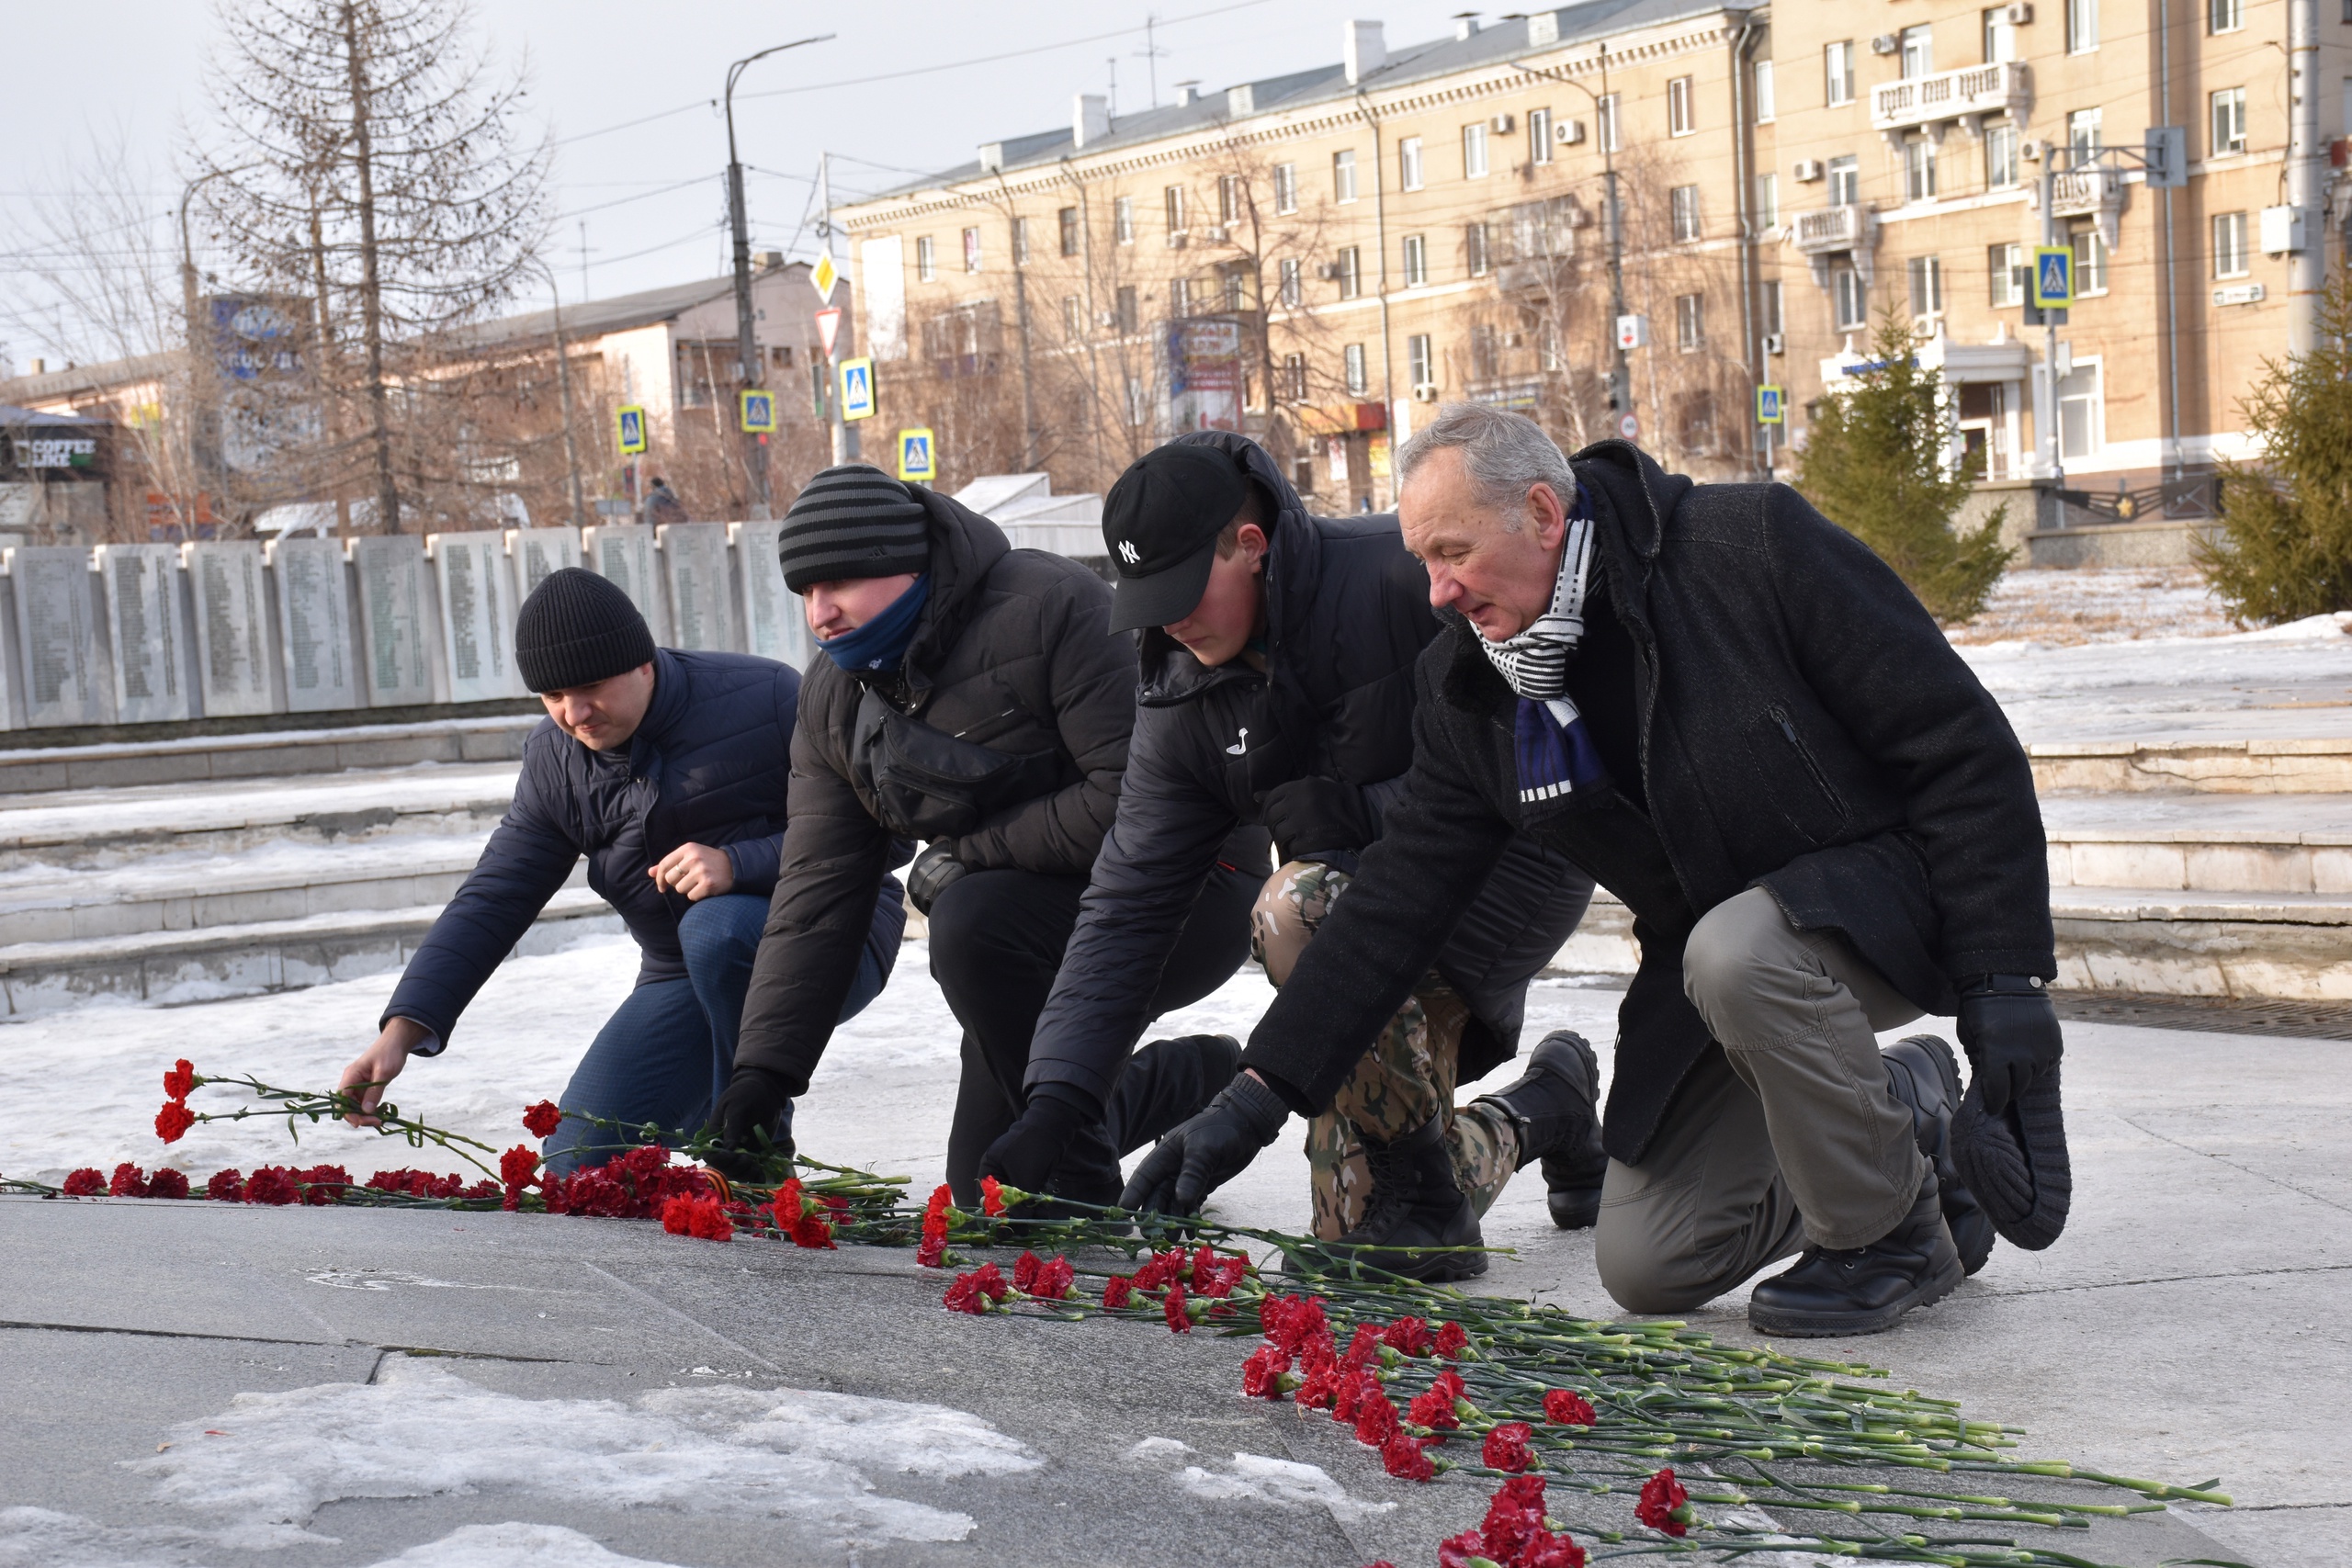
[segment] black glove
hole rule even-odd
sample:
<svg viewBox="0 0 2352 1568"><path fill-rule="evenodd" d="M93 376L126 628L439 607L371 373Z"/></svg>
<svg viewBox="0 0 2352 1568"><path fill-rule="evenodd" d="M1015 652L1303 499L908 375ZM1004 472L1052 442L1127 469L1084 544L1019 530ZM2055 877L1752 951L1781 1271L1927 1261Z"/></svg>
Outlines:
<svg viewBox="0 0 2352 1568"><path fill-rule="evenodd" d="M707 1162L731 1179L749 1181L763 1180L778 1156L788 1162L796 1151L788 1130L776 1136L778 1119L789 1109L792 1100L781 1079L772 1072L757 1066L738 1066L712 1111L708 1129L718 1145L707 1155Z"/></svg>
<svg viewBox="0 0 2352 1568"><path fill-rule="evenodd" d="M1080 1104L1051 1087L1042 1086L1031 1093L1023 1114L984 1153L978 1167L980 1175L994 1176L1010 1186L1033 1194L1045 1194L1050 1180L1068 1150L1069 1134L1087 1121L1100 1119L1100 1111Z"/></svg>
<svg viewBox="0 0 2352 1568"><path fill-rule="evenodd" d="M956 857L950 840L942 839L933 840L918 854L906 874L905 884L908 897L919 911L928 916L937 897L951 885L968 872Z"/></svg>
<svg viewBox="0 0 2352 1568"><path fill-rule="evenodd" d="M1239 1173L1279 1134L1290 1110L1281 1097L1261 1080L1245 1071L1235 1077L1204 1109L1164 1136L1138 1168L1121 1196L1121 1206L1131 1212L1179 1215L1195 1213L1207 1195Z"/></svg>
<svg viewBox="0 0 2352 1568"><path fill-rule="evenodd" d="M1286 862L1321 852L1356 852L1369 844L1375 835L1372 816L1359 786L1335 779L1308 776L1289 781L1266 793L1261 805L1261 820L1273 838L1282 859Z"/></svg>
<svg viewBox="0 0 2352 1568"><path fill-rule="evenodd" d="M1982 1108L1987 1115L1999 1115L2041 1074L2057 1065L2063 1053L2063 1038L2054 1003L2039 976L1990 975L1976 977L1962 989L1959 1001L1958 1033L1973 1066L1972 1082L1979 1090Z"/></svg>

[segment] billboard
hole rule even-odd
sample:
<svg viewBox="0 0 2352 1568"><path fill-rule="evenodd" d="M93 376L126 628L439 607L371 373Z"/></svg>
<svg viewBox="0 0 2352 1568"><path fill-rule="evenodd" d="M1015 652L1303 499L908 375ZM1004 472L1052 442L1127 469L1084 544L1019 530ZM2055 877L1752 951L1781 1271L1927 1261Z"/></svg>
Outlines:
<svg viewBox="0 0 2352 1568"><path fill-rule="evenodd" d="M1193 317L1172 320L1166 328L1165 350L1169 395L1169 434L1207 430L1241 431L1243 394L1241 322L1229 317Z"/></svg>

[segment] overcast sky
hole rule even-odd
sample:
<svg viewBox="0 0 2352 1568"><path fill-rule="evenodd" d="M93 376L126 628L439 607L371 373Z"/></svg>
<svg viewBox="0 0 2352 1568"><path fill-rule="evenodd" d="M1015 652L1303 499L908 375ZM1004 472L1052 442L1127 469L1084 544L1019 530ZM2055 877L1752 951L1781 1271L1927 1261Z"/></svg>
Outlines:
<svg viewBox="0 0 2352 1568"><path fill-rule="evenodd" d="M869 0L857 6L761 6L699 0L479 0L480 29L498 59L527 67L532 101L555 137L558 221L550 252L567 299L580 296L584 228L586 294L598 299L724 272L724 125L713 106L730 60L811 33L840 36L750 66L738 88L736 118L749 183L754 247L814 254L807 220L820 152L835 153L836 196L868 191L968 160L979 142L1069 123L1073 93L1109 91L1114 63L1120 112L1149 107L1154 69L1163 103L1180 80L1199 79L1208 90L1337 60L1345 19L1379 17L1393 45L1445 35L1463 0L1093 0L1084 5L1029 0ZM177 202L175 148L211 131L200 73L211 44L213 10L198 0L120 0L105 7L10 6L6 82L0 93L0 142L11 150L0 179L0 293L22 286L25 203L34 190L69 191L94 142L120 140L148 173L158 215ZM60 350L0 327L14 359ZM1146 59L1145 23L1154 15L1159 58Z"/></svg>

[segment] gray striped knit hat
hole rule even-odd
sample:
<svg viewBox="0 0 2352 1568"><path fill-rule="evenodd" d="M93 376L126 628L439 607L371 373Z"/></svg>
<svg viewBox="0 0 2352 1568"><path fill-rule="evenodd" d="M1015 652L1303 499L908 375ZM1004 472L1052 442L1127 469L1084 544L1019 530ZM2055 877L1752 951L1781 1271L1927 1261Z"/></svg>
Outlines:
<svg viewBox="0 0 2352 1568"><path fill-rule="evenodd" d="M925 572L930 554L926 512L906 485L868 465L846 464L824 469L813 477L790 505L778 535L779 559L787 589L798 594L816 582Z"/></svg>

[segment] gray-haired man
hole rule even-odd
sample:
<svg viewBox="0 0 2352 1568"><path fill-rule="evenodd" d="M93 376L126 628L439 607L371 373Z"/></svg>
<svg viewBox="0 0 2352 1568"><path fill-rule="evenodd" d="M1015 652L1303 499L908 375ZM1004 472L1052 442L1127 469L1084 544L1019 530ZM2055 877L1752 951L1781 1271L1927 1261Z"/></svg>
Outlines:
<svg viewBox="0 0 2352 1568"><path fill-rule="evenodd" d="M1784 486L1694 484L1613 440L1566 459L1530 420L1487 407L1452 406L1400 452L1402 529L1452 623L1419 660L1414 760L1406 797L1253 1036L1234 1089L1164 1140L1129 1186L1128 1201L1182 1213L1240 1168L1280 1126L1265 1090L1300 1110L1326 1102L1515 833L1531 837L1589 872L1631 907L1643 959L1622 1008L1596 1255L1604 1286L1629 1310L1670 1313L1700 1304L1801 1248L1801 1263L1754 1290L1749 1317L1766 1332L1824 1335L1877 1331L1948 1292L1990 1247L1986 1217L1944 1166L1958 1073L1941 1041L1908 1040L1882 1061L1874 1033L1926 1011L1958 1014L1985 1113L2055 1093L2060 1032L2043 982L2055 974L2042 835L2027 760L1999 710L1893 571Z"/></svg>

